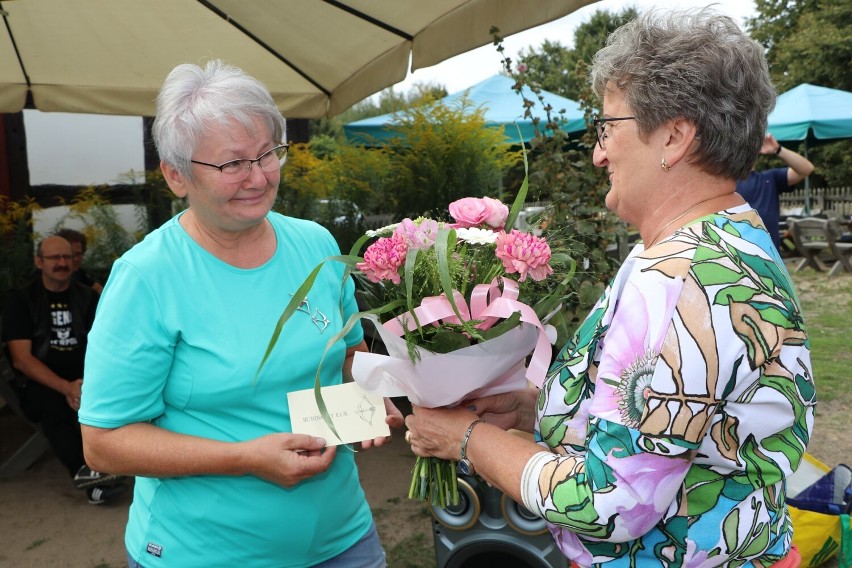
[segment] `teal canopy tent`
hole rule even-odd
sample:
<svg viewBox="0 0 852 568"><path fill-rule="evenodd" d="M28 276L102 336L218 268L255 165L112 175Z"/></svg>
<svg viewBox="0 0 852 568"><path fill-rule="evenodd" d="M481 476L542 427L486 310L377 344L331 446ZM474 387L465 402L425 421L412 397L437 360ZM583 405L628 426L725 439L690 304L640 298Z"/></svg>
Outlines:
<svg viewBox="0 0 852 568"><path fill-rule="evenodd" d="M535 135L535 129L532 118L524 118L524 105L522 97L512 87L515 83L513 79L503 75L496 75L462 91L444 97L438 102L448 106L459 105L465 95L473 108L483 108L487 127L503 127L507 143L516 145L531 140ZM400 135L394 129L394 114L390 113L357 121L344 125L344 132L350 142L368 145L382 144ZM582 132L587 128L583 110L577 102L542 90L541 95L543 102L552 107L551 118L560 121L560 128L568 133ZM536 103L532 110L533 115L541 120L541 129L547 117L542 101L525 85L522 91L524 97Z"/></svg>
<svg viewBox="0 0 852 568"><path fill-rule="evenodd" d="M775 109L768 117L768 130L778 141L809 141L852 137L852 93L809 84L802 84L778 96Z"/></svg>
<svg viewBox="0 0 852 568"><path fill-rule="evenodd" d="M778 96L775 109L768 117L768 131L780 142L802 141L804 146L804 154L807 158L809 145L834 139L848 138L852 137L852 93L804 83ZM810 202L809 179L805 179L805 212L810 212Z"/></svg>

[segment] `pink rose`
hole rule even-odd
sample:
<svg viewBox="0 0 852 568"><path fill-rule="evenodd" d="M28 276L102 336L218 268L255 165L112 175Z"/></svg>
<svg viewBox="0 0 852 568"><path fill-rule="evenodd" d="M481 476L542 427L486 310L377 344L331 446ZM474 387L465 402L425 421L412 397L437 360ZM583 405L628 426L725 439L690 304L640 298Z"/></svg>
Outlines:
<svg viewBox="0 0 852 568"><path fill-rule="evenodd" d="M554 271L548 264L551 256L551 252L549 246L545 240L528 233L524 233L513 229L510 233L500 232L497 237L496 246L496 255L502 262L507 274L520 273L519 281L524 282L528 274L533 280L541 281Z"/></svg>
<svg viewBox="0 0 852 568"><path fill-rule="evenodd" d="M384 280L389 280L395 284L400 284L399 267L403 265L406 258L408 247L403 236L395 234L391 237L379 239L367 248L364 254L364 261L356 264L356 268L365 274L370 281L378 283Z"/></svg>
<svg viewBox="0 0 852 568"><path fill-rule="evenodd" d="M492 228L498 229L502 229L509 214L509 208L499 200L488 197L482 197L490 213L485 220L486 225Z"/></svg>
<svg viewBox="0 0 852 568"><path fill-rule="evenodd" d="M460 228L477 227L484 223L493 228L501 228L505 222L509 212L508 207L496 199L487 197L483 198L463 198L453 202L449 206L449 212Z"/></svg>

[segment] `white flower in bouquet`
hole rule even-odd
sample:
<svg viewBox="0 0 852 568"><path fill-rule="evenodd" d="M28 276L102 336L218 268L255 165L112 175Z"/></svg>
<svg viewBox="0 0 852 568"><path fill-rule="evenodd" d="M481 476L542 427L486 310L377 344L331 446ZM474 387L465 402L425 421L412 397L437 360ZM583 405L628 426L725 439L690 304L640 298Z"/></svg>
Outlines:
<svg viewBox="0 0 852 568"><path fill-rule="evenodd" d="M457 229L457 236L460 241L466 242L472 244L480 244L485 245L494 244L497 239L497 233L492 230L479 228L461 228Z"/></svg>

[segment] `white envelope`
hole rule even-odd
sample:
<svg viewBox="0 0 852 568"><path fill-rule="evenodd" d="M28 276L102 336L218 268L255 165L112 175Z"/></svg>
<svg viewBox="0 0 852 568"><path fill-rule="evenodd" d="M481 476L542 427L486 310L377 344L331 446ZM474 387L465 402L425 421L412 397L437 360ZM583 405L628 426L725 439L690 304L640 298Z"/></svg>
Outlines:
<svg viewBox="0 0 852 568"><path fill-rule="evenodd" d="M365 392L357 383L346 383L339 385L321 388L321 396L335 428L340 437L335 436L320 413L313 389L289 392L288 401L293 432L324 438L328 446L354 443L390 435L389 426L385 423L386 414L383 397Z"/></svg>

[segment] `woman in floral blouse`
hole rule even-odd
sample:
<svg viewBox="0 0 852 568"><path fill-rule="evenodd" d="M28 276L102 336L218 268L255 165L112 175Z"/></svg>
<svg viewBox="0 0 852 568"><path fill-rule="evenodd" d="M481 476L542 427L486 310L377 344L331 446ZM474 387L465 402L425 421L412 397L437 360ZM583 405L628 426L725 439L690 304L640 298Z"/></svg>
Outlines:
<svg viewBox="0 0 852 568"><path fill-rule="evenodd" d="M799 465L813 426L815 396L807 336L799 303L786 269L760 217L735 192L735 181L748 175L759 150L775 98L761 46L747 37L731 19L708 10L647 14L615 31L593 62L592 83L603 102L603 116L595 119L594 164L607 169L611 186L605 206L638 229L642 238L582 325L556 358L543 388L485 398L456 409L419 409L406 419L415 454L465 460L478 474L546 520L559 547L575 565L601 567L796 566L798 554L792 546L792 528L785 504L785 480ZM535 443L506 432L508 428L535 432Z"/></svg>

